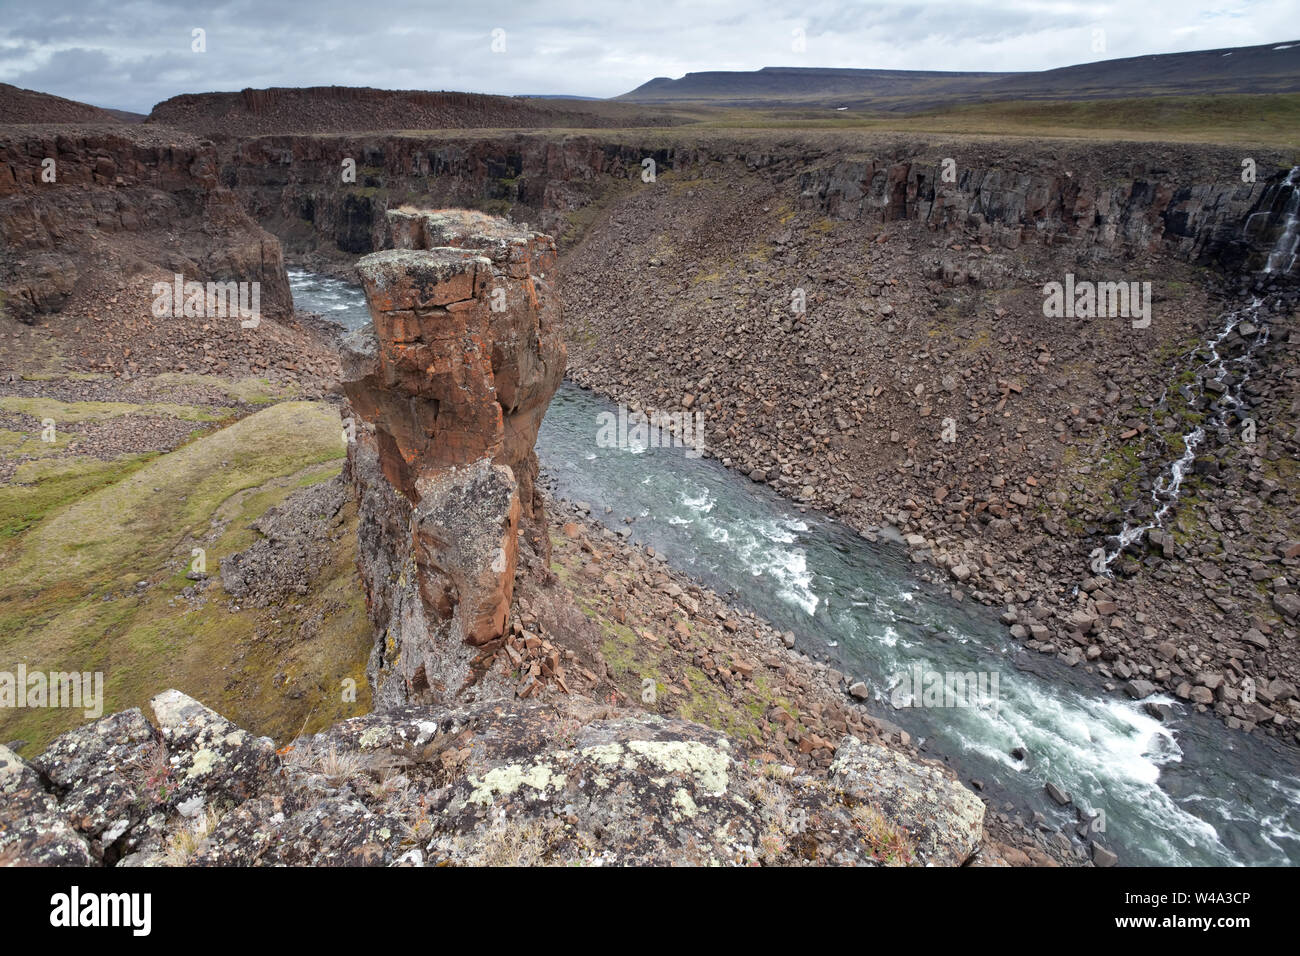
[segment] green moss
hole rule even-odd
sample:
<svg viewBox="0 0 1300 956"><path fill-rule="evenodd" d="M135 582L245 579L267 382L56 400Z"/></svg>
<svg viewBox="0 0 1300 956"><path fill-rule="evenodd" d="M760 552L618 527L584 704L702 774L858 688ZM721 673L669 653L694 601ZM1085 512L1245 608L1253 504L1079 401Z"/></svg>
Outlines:
<svg viewBox="0 0 1300 956"><path fill-rule="evenodd" d="M154 403L136 404L120 402L65 402L43 397L9 397L0 398L0 411L28 415L41 420L52 419L57 423L95 421L130 415L142 415L177 418L181 420L211 422L226 419L233 415L233 409L220 408L214 410L170 403Z"/></svg>
<svg viewBox="0 0 1300 956"><path fill-rule="evenodd" d="M702 723L736 738L747 738L756 742L763 740L759 722L768 705L760 696L744 693L739 702L733 702L725 689L712 682L704 672L694 665L685 668L690 688L686 699L679 707L680 717ZM746 705L757 701L760 705L757 715Z"/></svg>
<svg viewBox="0 0 1300 956"><path fill-rule="evenodd" d="M41 520L52 511L122 479L144 465L154 455L133 455L106 462L93 459L76 459L69 461L24 463L15 473L15 483L0 486L0 544Z"/></svg>
<svg viewBox="0 0 1300 956"><path fill-rule="evenodd" d="M640 642L630 628L612 621L600 617L593 612L593 619L597 620L607 636L602 645L601 650L610 671L617 677L632 675L639 677L650 676L649 674L640 674L637 650Z"/></svg>
<svg viewBox="0 0 1300 956"><path fill-rule="evenodd" d="M23 432L0 429L0 457L13 458L37 458L60 453L71 443L73 436L65 432L59 432L56 427L52 441L45 441L40 432Z"/></svg>
<svg viewBox="0 0 1300 956"><path fill-rule="evenodd" d="M14 577L37 584L49 575L93 575L128 566L134 561L164 551L170 543L205 532L208 517L230 496L280 475L296 473L308 465L344 456L336 410L322 403L293 402L276 405L150 463L149 467L60 513L24 539L24 547L10 566ZM121 571L118 576L130 578L133 572Z"/></svg>
<svg viewBox="0 0 1300 956"><path fill-rule="evenodd" d="M32 669L103 670L107 712L140 705L167 686L183 690L255 731L288 737L305 727L365 711L368 699L363 670L371 639L362 590L356 576L354 527L343 529L328 569L294 606L262 612L236 608L219 584L219 559L252 543L258 535L247 525L294 490L337 474L343 452L336 409L325 403L288 402L273 406L170 453L102 463L71 461L26 463L24 476L40 475L37 485L0 489L0 509L9 535L0 537L0 659L25 662ZM0 713L0 740L19 736L32 742L33 751L84 719L80 711L18 709ZM209 580L205 603L178 598L195 543L205 548ZM343 702L338 682L346 676L357 680L357 703Z"/></svg>

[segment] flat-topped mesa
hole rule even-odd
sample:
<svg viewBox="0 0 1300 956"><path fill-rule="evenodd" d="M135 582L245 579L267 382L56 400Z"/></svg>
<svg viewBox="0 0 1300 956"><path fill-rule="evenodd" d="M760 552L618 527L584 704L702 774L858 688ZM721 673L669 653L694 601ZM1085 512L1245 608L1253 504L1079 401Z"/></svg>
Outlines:
<svg viewBox="0 0 1300 956"><path fill-rule="evenodd" d="M380 706L452 696L473 679L474 650L501 637L508 623L520 528L548 555L534 444L544 413L563 376L566 356L560 328L561 305L552 287L556 253L553 239L500 219L464 210L419 211L402 209L388 213L393 249L366 256L358 264L372 316L372 324L348 337L343 350L344 387L359 422L349 459L360 501L361 566L369 594L372 619L384 634L371 660L370 677Z"/></svg>

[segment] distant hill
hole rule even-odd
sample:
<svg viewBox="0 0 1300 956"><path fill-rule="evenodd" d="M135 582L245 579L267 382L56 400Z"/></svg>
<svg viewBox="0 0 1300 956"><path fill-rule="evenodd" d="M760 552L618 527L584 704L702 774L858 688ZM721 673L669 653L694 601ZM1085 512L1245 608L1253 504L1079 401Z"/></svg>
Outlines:
<svg viewBox="0 0 1300 956"><path fill-rule="evenodd" d="M1037 72L1000 73L770 67L750 72L691 72L679 79L660 77L618 97L616 101L662 105L696 104L755 107L867 107L875 109L911 111L956 104L1005 100L1072 100L1148 96L1300 92L1300 41L1255 46L1115 59Z"/></svg>
<svg viewBox="0 0 1300 956"><path fill-rule="evenodd" d="M102 108L48 94L0 83L0 124L140 123L146 118L141 114Z"/></svg>
<svg viewBox="0 0 1300 956"><path fill-rule="evenodd" d="M661 111L603 101L552 100L454 92L400 91L346 87L316 87L308 88L277 88L179 95L155 105L146 122L174 126L205 136L404 130L491 128L599 128L670 125L673 121Z"/></svg>
<svg viewBox="0 0 1300 956"><path fill-rule="evenodd" d="M937 97L964 93L981 88L993 81L1016 76L1009 73L970 73L923 71L780 67L767 67L753 72L690 72L680 79L656 78L615 100L650 104L703 103L718 105L768 106L793 105L843 105L865 99L892 98L923 94Z"/></svg>

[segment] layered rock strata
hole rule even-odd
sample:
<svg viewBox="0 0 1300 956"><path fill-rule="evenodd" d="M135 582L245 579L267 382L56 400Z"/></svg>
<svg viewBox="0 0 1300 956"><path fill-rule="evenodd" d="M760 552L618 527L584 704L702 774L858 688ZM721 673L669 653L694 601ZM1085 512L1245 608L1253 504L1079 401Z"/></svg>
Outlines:
<svg viewBox="0 0 1300 956"><path fill-rule="evenodd" d="M78 292L125 287L147 293L154 282L182 274L186 281L256 282L261 316L278 319L292 313L292 299L279 242L245 212L235 194L221 185L216 147L179 131L137 127L76 129L31 127L0 131L0 305L25 322L63 311Z"/></svg>
<svg viewBox="0 0 1300 956"><path fill-rule="evenodd" d="M560 330L560 303L552 287L555 257L553 239L472 211L390 212L394 248L365 257L359 264L373 322L347 339L344 349L345 390L357 416L348 461L359 499L361 567L373 621L381 633L369 670L377 706L452 698L475 680L474 662L484 660L507 629L521 529L530 535L541 555L548 553L533 445L547 406L565 371L565 350Z"/></svg>

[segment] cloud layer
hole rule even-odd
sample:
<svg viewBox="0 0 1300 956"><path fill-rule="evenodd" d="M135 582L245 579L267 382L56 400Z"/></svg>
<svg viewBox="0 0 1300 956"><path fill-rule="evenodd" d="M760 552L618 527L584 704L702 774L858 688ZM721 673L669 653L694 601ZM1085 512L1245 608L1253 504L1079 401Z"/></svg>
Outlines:
<svg viewBox="0 0 1300 956"><path fill-rule="evenodd" d="M523 3L324 0L286 4L260 0L193 2L61 0L57 3L8 0L0 30L0 81L102 106L146 112L157 102L179 93L275 86L341 85L526 94L618 95L652 78L705 70L751 70L767 65L952 70L1036 70L1110 58L1285 41L1297 33L1294 0L1154 0L1092 3L1067 0L811 0L802 4L777 0L660 0L632 3L561 0ZM206 50L195 53L194 30L202 30Z"/></svg>

